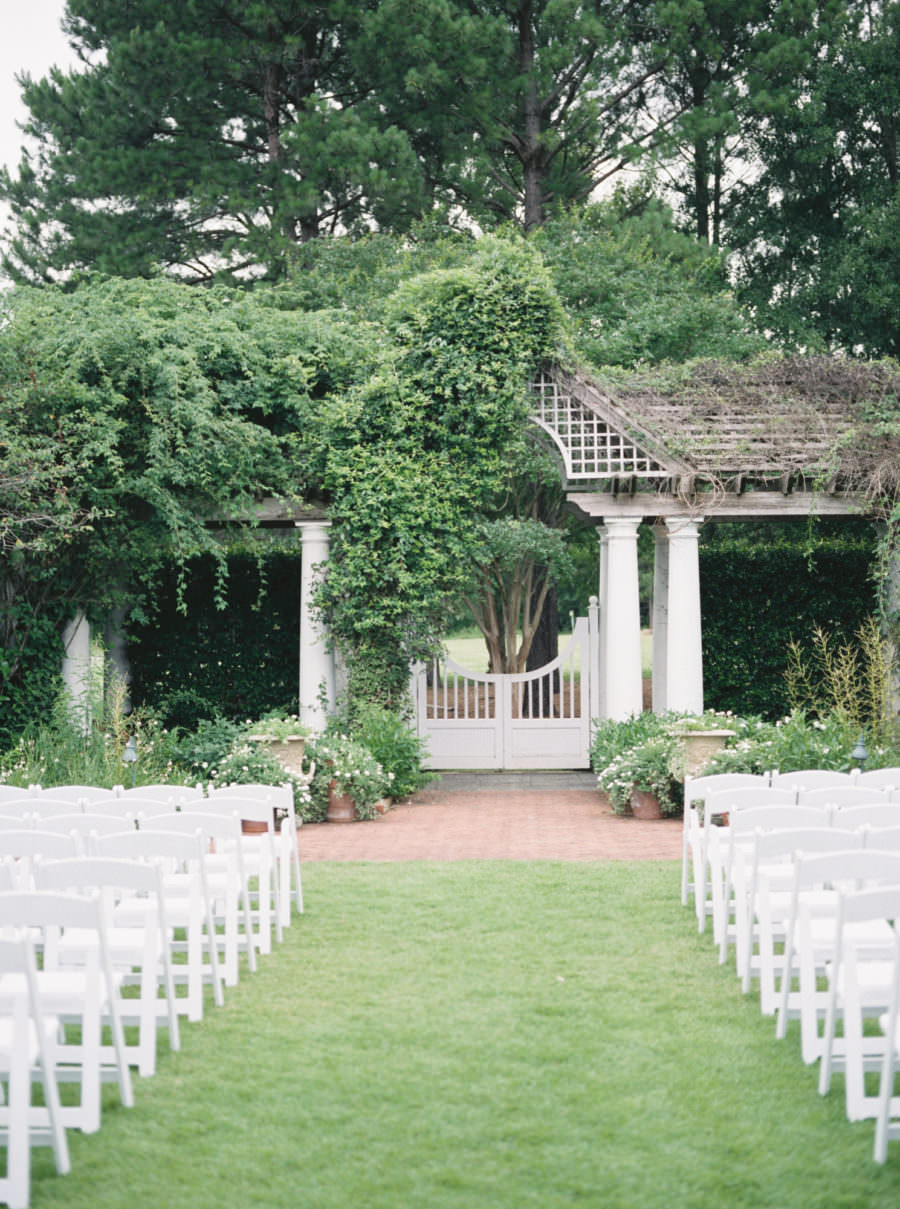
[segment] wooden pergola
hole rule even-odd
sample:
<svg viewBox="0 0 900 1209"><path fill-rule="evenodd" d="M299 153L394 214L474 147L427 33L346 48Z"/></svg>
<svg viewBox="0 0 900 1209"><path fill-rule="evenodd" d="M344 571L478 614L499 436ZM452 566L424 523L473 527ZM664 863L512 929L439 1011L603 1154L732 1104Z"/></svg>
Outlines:
<svg viewBox="0 0 900 1209"><path fill-rule="evenodd" d="M884 364L873 365L822 357L777 359L745 368L708 363L672 373L667 383L634 375L616 385L558 366L546 366L533 382L533 419L558 459L569 506L598 527L600 620L600 717L627 718L642 708L637 532L642 520L655 523L653 709L703 711L702 631L698 545L700 527L705 519L738 520L875 514L883 494L897 489L900 452L892 440L878 438L878 410L900 400L900 369Z"/></svg>

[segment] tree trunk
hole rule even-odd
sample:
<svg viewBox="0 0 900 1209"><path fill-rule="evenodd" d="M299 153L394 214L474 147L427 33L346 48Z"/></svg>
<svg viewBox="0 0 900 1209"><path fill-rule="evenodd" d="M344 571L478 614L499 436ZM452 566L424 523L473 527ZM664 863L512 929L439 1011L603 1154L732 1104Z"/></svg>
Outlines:
<svg viewBox="0 0 900 1209"><path fill-rule="evenodd" d="M558 643L559 621L557 588L555 584L548 589L529 653L526 662L526 671L535 671L558 657L559 647ZM560 692L560 679L558 668L552 676L552 684L545 678L531 686L523 702L523 716L536 715L547 717L553 713L551 695Z"/></svg>
<svg viewBox="0 0 900 1209"><path fill-rule="evenodd" d="M526 231L542 225L545 219L542 179L542 154L540 109L534 77L534 49L532 29L532 6L529 2L520 5L518 12L519 54L519 66L523 79L523 92L522 96L524 137L521 155L523 171L524 223Z"/></svg>

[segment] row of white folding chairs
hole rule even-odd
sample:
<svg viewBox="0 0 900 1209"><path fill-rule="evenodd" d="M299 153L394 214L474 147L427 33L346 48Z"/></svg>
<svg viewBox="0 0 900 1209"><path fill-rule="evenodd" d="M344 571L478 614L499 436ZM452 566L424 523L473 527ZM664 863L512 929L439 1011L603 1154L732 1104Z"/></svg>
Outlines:
<svg viewBox="0 0 900 1209"><path fill-rule="evenodd" d="M110 1076L118 1080L123 1106L134 1104L129 1065L132 1060L144 1076L155 1071L156 1032L163 1010L172 1047L178 1048L178 1011L171 951L175 927L186 929L188 953L186 980L191 982L204 933L216 1003L222 1002L213 896L237 889L237 882L222 861L241 863L240 821L236 815L179 815L148 819L141 830L127 829L91 837L101 856L72 855L82 848L84 839L75 832L7 832L0 835L20 857L0 860L0 930L19 927L27 939L42 929L42 964L39 994L25 1002L20 989L0 975L0 1006L10 1009L0 1020L0 1058L8 1087L5 1114L0 1111L0 1125L8 1147L7 1181L0 1180L0 1199L11 1205L28 1205L30 1146L53 1140L59 1172L70 1169L64 1130L67 1126L93 1132L100 1125L100 1082ZM22 1045L20 1020L27 1017L30 1036L45 1038L38 1021L45 1005L55 1013L44 1053ZM77 1079L81 1087L78 1104L59 1106L56 1079ZM45 1087L46 1109L39 1120L29 1108L31 1081L37 1076ZM64 1020L79 1024L78 1045L59 1044L56 1025ZM130 969L140 970L139 997L120 1000L119 993ZM138 1044L131 1050L126 1046L123 1025L133 1020L138 1026ZM198 985L195 979L186 1000L188 1018L199 1018L194 1000ZM209 854L211 833L231 845L214 857ZM99 1041L103 1024L112 1027L112 1052ZM129 891L112 904L105 893L113 888ZM25 1073L15 1057L23 1051L30 1057ZM151 891L156 913L148 913L147 893ZM163 974L164 999L158 1000L159 975ZM252 941L248 951L251 968L256 968ZM173 858L182 873L172 873ZM159 859L166 858L165 878ZM229 945L227 923L223 947ZM51 940L50 931L63 933Z"/></svg>
<svg viewBox="0 0 900 1209"><path fill-rule="evenodd" d="M783 774L728 774L686 779L682 845L681 902L687 907L692 892L699 931L703 931L707 916L713 913L714 906L708 875L709 854L719 820L732 809L728 797L737 805L758 796L758 804L795 803L839 805L897 801L900 811L900 767L863 773L841 773L815 769Z"/></svg>
<svg viewBox="0 0 900 1209"><path fill-rule="evenodd" d="M707 862L714 940L720 947L720 960L725 961L730 939L736 932L741 916L734 912L735 867L752 846L752 835L757 830L785 830L793 828L830 828L844 832L856 832L863 828L900 827L900 804L880 802L832 807L824 798L819 804L798 804L786 803L764 804L754 791L742 802L731 798L727 825L713 829L707 851Z"/></svg>
<svg viewBox="0 0 900 1209"><path fill-rule="evenodd" d="M802 829L755 829L750 856L745 851L736 870L740 888L735 903L747 922L737 946L737 968L746 994L755 975L759 980L761 1010L776 1015L776 1037L785 1038L789 1018L800 1018L801 1054L807 1064L820 1061L818 1091L827 1095L835 1069L844 1072L846 1114L851 1121L883 1116L875 1146L883 1155L887 1136L900 1137L900 1096L893 1096L893 1071L885 1071L891 1051L882 1033L873 1036L865 1021L881 1016L887 1031L896 943L891 921L900 919L900 827L880 828L866 826L855 832L812 826ZM866 1088L866 1072L883 1067L879 1096Z"/></svg>
<svg viewBox="0 0 900 1209"><path fill-rule="evenodd" d="M298 913L303 911L302 881L297 836L299 822L294 808L292 787L288 784L277 786L256 784L226 786L211 790L207 798L200 786L194 788L168 785L145 786L119 792L106 790L94 800L85 796L92 786L68 786L36 794L18 790L25 795L0 801L0 828L16 827L20 819L30 826L40 826L62 814L84 813L97 822L97 828L101 833L109 828L98 822L101 815L130 820L136 826L140 819L177 811L220 810L224 805L230 813L241 810L244 820L257 824L270 820L275 833L277 900L281 928L291 926L291 900L296 902ZM276 814L281 825L276 828Z"/></svg>

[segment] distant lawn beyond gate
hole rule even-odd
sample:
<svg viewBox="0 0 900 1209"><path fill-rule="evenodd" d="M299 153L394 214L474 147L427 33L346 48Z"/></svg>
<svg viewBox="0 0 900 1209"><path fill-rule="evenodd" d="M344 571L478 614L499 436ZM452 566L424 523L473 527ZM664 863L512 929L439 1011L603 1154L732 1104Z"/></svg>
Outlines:
<svg viewBox="0 0 900 1209"><path fill-rule="evenodd" d="M697 937L693 915L679 906L676 863L581 864L483 862L452 864L311 865L305 869L307 911L287 932L285 942L198 1024L185 1026L181 1054L162 1051L159 1074L136 1084L136 1108L120 1110L110 1092L99 1134L71 1137L73 1173L56 1178L47 1153L36 1152L32 1204L70 1209L281 1209L543 1209L579 1205L608 1209L894 1209L900 1201L900 1146L892 1147L885 1169L872 1163L873 1124L845 1121L841 1080L827 1099L816 1095L814 1070L801 1064L797 1031L780 1044L755 999L743 999L731 967L719 968L708 936Z"/></svg>

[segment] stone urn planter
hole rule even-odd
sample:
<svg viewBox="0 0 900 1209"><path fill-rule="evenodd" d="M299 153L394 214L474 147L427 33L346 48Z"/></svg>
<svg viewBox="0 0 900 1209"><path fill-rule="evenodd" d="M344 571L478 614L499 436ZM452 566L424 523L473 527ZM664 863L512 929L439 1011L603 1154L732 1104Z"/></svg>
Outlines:
<svg viewBox="0 0 900 1209"><path fill-rule="evenodd" d="M724 748L727 740L735 734L734 730L724 729L709 729L707 730L676 730L674 734L681 744L683 751L683 765L682 776L696 776L706 765L715 753Z"/></svg>
<svg viewBox="0 0 900 1209"><path fill-rule="evenodd" d="M273 755L277 758L287 772L302 776L306 739L304 735L288 736L282 739L276 739L262 734L248 735L249 741L265 744Z"/></svg>
<svg viewBox="0 0 900 1209"><path fill-rule="evenodd" d="M631 795L630 802L633 818L646 821L658 820L663 817L659 798L653 793L637 789L633 789Z"/></svg>

